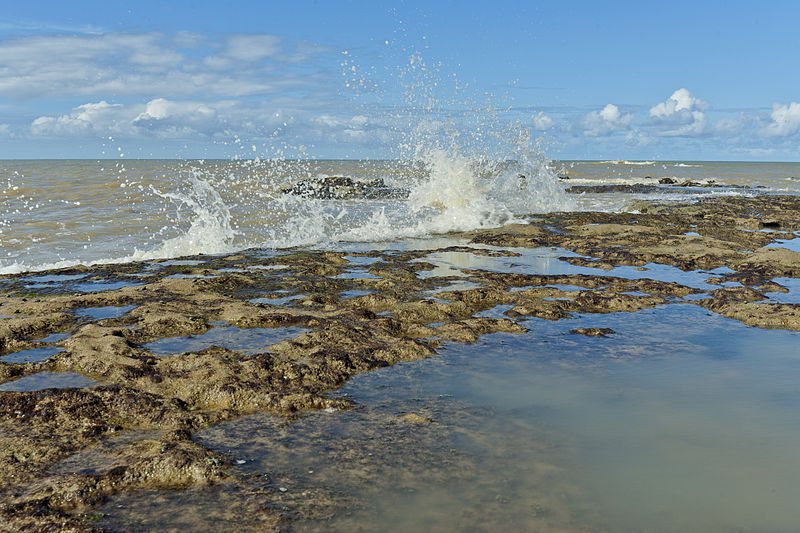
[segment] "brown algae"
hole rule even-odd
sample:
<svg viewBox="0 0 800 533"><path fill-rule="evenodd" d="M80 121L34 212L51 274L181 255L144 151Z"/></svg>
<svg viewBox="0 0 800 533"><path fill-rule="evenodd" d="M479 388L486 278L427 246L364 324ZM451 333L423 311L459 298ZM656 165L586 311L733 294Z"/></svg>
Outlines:
<svg viewBox="0 0 800 533"><path fill-rule="evenodd" d="M252 250L234 256L189 258L185 266L162 263L78 267L49 273L4 276L0 301L0 443L0 514L8 528L98 529L93 512L114 495L163 489L197 490L205 486L243 486L230 456L204 444L197 432L246 415L292 419L306 412L347 410L352 404L346 397L329 394L357 374L434 355L445 343L473 343L489 333L526 334L530 320L572 320L570 329L583 335L617 337L613 331L580 322L585 314L634 313L670 304L695 306L755 327L800 330L800 304L781 299L800 276L800 253L793 249L800 218L800 198L771 196L706 200L693 205L641 205L638 213L559 213L530 217L530 222L454 236L450 245L432 249L347 252L300 250L269 257ZM243 500L233 506L269 527L291 518L292 501L274 507L277 493L264 489L256 507ZM393 423L434 432L436 417L408 412ZM97 468L68 472L54 465L97 453ZM192 277L173 277L175 267L190 268ZM121 433L141 436L113 442ZM60 385L45 376L66 376ZM48 388L25 384L40 379ZM43 357L24 356L45 349ZM237 331L227 339L213 336ZM156 348L170 339L170 349ZM123 278L136 273L136 283Z"/></svg>

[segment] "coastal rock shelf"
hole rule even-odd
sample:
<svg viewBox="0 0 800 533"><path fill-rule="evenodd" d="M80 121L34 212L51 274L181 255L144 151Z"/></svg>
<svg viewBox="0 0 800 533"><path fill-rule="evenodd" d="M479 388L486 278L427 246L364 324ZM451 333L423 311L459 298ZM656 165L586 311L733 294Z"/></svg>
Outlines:
<svg viewBox="0 0 800 533"><path fill-rule="evenodd" d="M215 483L230 498L247 492L249 478L236 469L232 457L204 445L197 432L248 415L294 419L314 410L335 413L353 407L348 398L330 394L357 374L434 355L449 343L473 343L490 333L524 334L533 319L571 320L569 330L593 343L614 342L614 330L581 323L587 315L636 312L666 305L691 306L757 327L800 331L800 304L796 303L800 256L794 243L800 238L800 198L792 196L758 196L706 200L692 205L640 205L636 213L579 212L529 216L526 223L448 236L444 245L428 249L399 246L384 250L338 251L293 250L271 255L255 249L228 256L191 257L180 261L79 267L35 274L4 275L0 281L0 471L0 519L11 528L99 530L93 512L112 497L144 490L183 489ZM268 505L250 504L243 495L236 508L262 528L278 527L288 514ZM330 183L346 189L382 189L382 184ZM303 499L306 509L328 496L311 491ZM427 425L431 419L411 413L401 423Z"/></svg>

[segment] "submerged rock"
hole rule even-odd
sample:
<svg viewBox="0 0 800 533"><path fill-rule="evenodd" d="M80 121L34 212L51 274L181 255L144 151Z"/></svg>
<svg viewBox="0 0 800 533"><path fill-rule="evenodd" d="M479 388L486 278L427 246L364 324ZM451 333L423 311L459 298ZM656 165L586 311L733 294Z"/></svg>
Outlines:
<svg viewBox="0 0 800 533"><path fill-rule="evenodd" d="M608 328L578 328L570 330L570 333L574 334L578 334L586 336L601 337L606 337L615 333L614 329Z"/></svg>

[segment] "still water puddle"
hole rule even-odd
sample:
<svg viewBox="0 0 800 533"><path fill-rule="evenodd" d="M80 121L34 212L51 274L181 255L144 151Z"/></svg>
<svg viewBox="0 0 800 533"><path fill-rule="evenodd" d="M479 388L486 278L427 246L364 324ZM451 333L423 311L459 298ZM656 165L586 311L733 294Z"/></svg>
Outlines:
<svg viewBox="0 0 800 533"><path fill-rule="evenodd" d="M126 281L109 281L100 280L96 281L91 281L74 285L75 290L86 293L98 292L116 290L126 287L132 287L141 285L141 283Z"/></svg>
<svg viewBox="0 0 800 533"><path fill-rule="evenodd" d="M767 248L783 248L791 251L800 253L800 238L795 237L791 239L780 239L776 241L765 246Z"/></svg>
<svg viewBox="0 0 800 533"><path fill-rule="evenodd" d="M81 279L87 277L88 274L76 274L72 275L66 274L51 274L47 275L27 276L22 280L37 283L62 283Z"/></svg>
<svg viewBox="0 0 800 533"><path fill-rule="evenodd" d="M199 351L212 346L217 346L241 352L250 355L265 351L267 347L282 341L296 337L308 329L297 327L265 328L253 328L241 329L237 327L214 327L202 335L165 338L143 345L145 349L157 355L169 355L178 353Z"/></svg>
<svg viewBox="0 0 800 533"><path fill-rule="evenodd" d="M504 319L508 318L504 313L508 311L514 307L513 305L504 304L500 304L492 308L475 314L474 317L481 317L499 319Z"/></svg>
<svg viewBox="0 0 800 533"><path fill-rule="evenodd" d="M347 394L359 407L350 411L311 414L288 423L266 415L253 415L203 430L196 437L208 446L229 453L252 484L243 496L292 515L286 531L577 531L652 532L715 531L797 531L800 527L800 390L796 377L800 371L800 334L750 328L690 304L673 304L632 314L583 315L579 319L554 322L534 318L523 323L530 331L524 335L492 334L471 345L447 344L437 356L354 377L336 394ZM135 510L135 496L126 496L124 509L107 506L114 527L175 528L185 506L199 506L215 517L224 512L213 491L177 492L161 497L150 518ZM574 327L603 327L615 330L607 339L569 334ZM203 522L202 513L190 525L194 531L212 531L217 525Z"/></svg>
<svg viewBox="0 0 800 533"><path fill-rule="evenodd" d="M776 278L773 281L784 287L789 292L765 292L764 294L772 300L779 303L790 304L800 304L800 279L794 278Z"/></svg>
<svg viewBox="0 0 800 533"><path fill-rule="evenodd" d="M382 260L380 257L357 256L346 255L342 257L347 260L352 264L356 265L367 266L372 265Z"/></svg>
<svg viewBox="0 0 800 533"><path fill-rule="evenodd" d="M23 350L0 357L0 361L11 363L33 363L45 361L56 354L64 351L64 349L59 347L42 347Z"/></svg>
<svg viewBox="0 0 800 533"><path fill-rule="evenodd" d="M683 271L673 266L649 263L642 267L620 266L607 270L599 268L573 265L559 258L566 257L581 257L572 251L559 248L511 248L505 249L519 254L511 257L480 255L464 251L433 252L416 261L430 263L435 267L431 270L418 272L419 278L442 277L448 276L459 277L477 274L469 271L481 270L508 273L548 275L572 275L579 274L609 276L635 280L640 279L650 279L667 282L676 282L689 287L707 290L712 290L720 287L706 282L709 277L708 272L698 271Z"/></svg>
<svg viewBox="0 0 800 533"><path fill-rule="evenodd" d="M37 342L48 343L57 342L63 340L70 337L70 333L54 333L42 338L37 340Z"/></svg>
<svg viewBox="0 0 800 533"><path fill-rule="evenodd" d="M280 270L287 269L290 267L287 265L252 265L247 267L248 269L257 270Z"/></svg>
<svg viewBox="0 0 800 533"><path fill-rule="evenodd" d="M0 385L0 391L32 391L41 390L49 388L85 388L93 386L97 384L96 382L79 374L70 372L41 372L34 374L28 375L16 380L4 383Z"/></svg>
<svg viewBox="0 0 800 533"><path fill-rule="evenodd" d="M192 266L199 265L205 262L202 260L181 260L173 259L171 260L167 260L156 262L158 263L151 263L156 266Z"/></svg>
<svg viewBox="0 0 800 533"><path fill-rule="evenodd" d="M119 318L136 307L135 305L131 305L127 306L107 306L75 309L75 313L80 316L86 317L93 321L111 318Z"/></svg>
<svg viewBox="0 0 800 533"><path fill-rule="evenodd" d="M287 296L267 297L262 297L250 299L249 302L255 304L279 305L283 305L295 300L306 297L306 294L292 294Z"/></svg>
<svg viewBox="0 0 800 533"><path fill-rule="evenodd" d="M481 285L477 283L471 281L465 280L459 280L457 281L453 281L442 287L424 292L423 294L429 295L433 295L451 291L466 291L474 289L481 287Z"/></svg>
<svg viewBox="0 0 800 533"><path fill-rule="evenodd" d="M365 296L373 293L373 291L361 290L346 290L348 291L343 291L338 294L341 299L348 299L357 297L361 296Z"/></svg>
<svg viewBox="0 0 800 533"><path fill-rule="evenodd" d="M334 279L380 279L380 276L371 273L364 270L358 269L352 269L331 277Z"/></svg>

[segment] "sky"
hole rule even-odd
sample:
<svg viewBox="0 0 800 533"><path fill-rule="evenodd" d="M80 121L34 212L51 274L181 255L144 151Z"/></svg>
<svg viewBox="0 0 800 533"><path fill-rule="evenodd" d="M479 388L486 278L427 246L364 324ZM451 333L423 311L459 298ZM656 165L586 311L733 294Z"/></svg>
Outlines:
<svg viewBox="0 0 800 533"><path fill-rule="evenodd" d="M509 131L526 130L552 159L800 161L800 39L797 32L800 2L710 2L457 1L239 1L227 6L215 1L41 1L5 2L0 27L0 158L201 158L260 157L389 158L407 155L409 143L442 142L442 132L458 131L480 145L490 129L497 139Z"/></svg>

